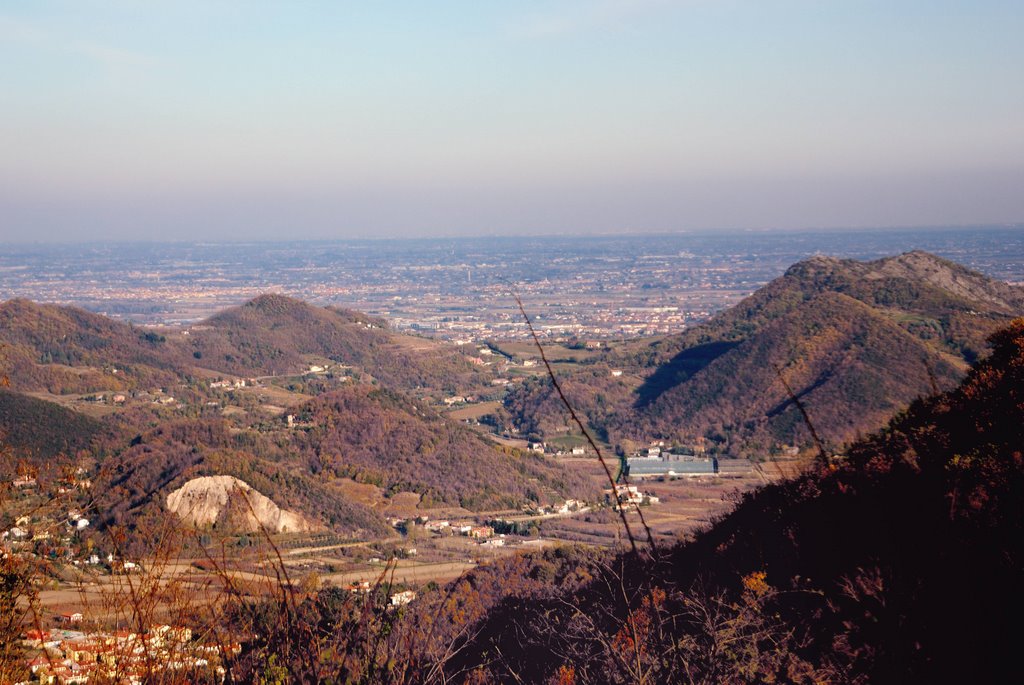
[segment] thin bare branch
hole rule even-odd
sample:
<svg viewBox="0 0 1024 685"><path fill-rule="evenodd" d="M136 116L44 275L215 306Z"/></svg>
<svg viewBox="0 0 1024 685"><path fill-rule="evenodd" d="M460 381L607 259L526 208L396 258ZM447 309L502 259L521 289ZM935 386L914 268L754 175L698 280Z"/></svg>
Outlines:
<svg viewBox="0 0 1024 685"><path fill-rule="evenodd" d="M596 454L610 485L612 492L615 496L617 508L633 552L639 552L628 519L626 509L618 502L616 481L601 450L592 437L563 391L530 318L527 313L519 295L513 291L512 295L525 322L546 369L549 378L561 401L569 413L572 419ZM642 512L638 506L636 510L646 534L652 552L656 552L656 545L653 534Z"/></svg>

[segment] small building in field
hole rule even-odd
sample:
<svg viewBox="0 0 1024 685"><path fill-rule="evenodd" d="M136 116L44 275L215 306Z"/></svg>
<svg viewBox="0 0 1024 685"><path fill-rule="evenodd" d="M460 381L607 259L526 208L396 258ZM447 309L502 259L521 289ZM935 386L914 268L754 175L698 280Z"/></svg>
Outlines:
<svg viewBox="0 0 1024 685"><path fill-rule="evenodd" d="M404 606L412 602L416 597L416 593L411 590L404 591L395 593L390 596L390 603L392 607Z"/></svg>
<svg viewBox="0 0 1024 685"><path fill-rule="evenodd" d="M371 591L372 587L369 581L362 580L351 583L346 589L351 593L356 594L365 594Z"/></svg>
<svg viewBox="0 0 1024 685"><path fill-rule="evenodd" d="M614 489L606 489L604 492L606 499L616 507L626 504L640 504L643 500L644 495L640 492L636 486L621 484L616 484Z"/></svg>
<svg viewBox="0 0 1024 685"><path fill-rule="evenodd" d="M659 456L633 457L626 460L626 475L631 478L672 477L685 477L716 476L719 472L719 465L716 457L700 457L693 455L681 455L663 454Z"/></svg>

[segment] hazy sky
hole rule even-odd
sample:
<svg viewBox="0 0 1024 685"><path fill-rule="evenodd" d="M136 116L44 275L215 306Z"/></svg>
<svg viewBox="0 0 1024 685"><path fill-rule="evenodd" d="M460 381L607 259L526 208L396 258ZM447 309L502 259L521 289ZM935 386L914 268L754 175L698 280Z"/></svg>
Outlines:
<svg viewBox="0 0 1024 685"><path fill-rule="evenodd" d="M1024 5L1020 0L550 0L243 2L211 0L0 0L0 241L112 238L158 239L331 237L1004 223L1024 221Z"/></svg>

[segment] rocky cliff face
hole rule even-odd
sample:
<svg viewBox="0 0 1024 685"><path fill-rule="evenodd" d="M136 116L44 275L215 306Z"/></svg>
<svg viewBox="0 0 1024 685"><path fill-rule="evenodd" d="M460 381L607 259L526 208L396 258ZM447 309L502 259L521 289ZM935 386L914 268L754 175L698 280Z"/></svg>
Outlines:
<svg viewBox="0 0 1024 685"><path fill-rule="evenodd" d="M255 532L262 528L275 533L314 531L316 526L297 513L281 509L271 500L240 479L230 476L206 476L192 479L166 497L167 508L187 522L198 527L217 525L244 532Z"/></svg>

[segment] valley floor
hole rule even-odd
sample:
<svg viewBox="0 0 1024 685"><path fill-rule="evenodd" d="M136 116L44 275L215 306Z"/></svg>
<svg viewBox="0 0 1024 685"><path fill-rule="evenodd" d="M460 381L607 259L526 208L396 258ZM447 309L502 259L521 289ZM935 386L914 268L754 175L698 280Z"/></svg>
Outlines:
<svg viewBox="0 0 1024 685"><path fill-rule="evenodd" d="M506 511L506 520L539 524L538 534L529 536L509 535L495 538L491 545L460 535L430 533L423 526L376 541L341 541L335 536L322 534L275 536L273 547L257 539L250 548L213 551L208 559L174 558L139 560L140 569L128 575L109 575L79 571L39 593L39 610L45 625L58 625L60 616L80 611L91 624L109 626L124 620L132 592L149 592L159 597L150 611L167 620L195 611L201 617L230 594L258 597L271 596L282 582L343 588L365 583L415 589L429 583L445 583L482 564L501 557L571 543L622 549L626 542L619 516L606 507L565 514L526 515ZM634 483L641 492L655 497L658 503L643 507L644 517L659 545L667 545L705 527L730 510L743 492L800 471L801 463L795 460L757 464L741 459L720 459L720 476L709 478L653 479ZM563 458L561 462L591 478L599 486L606 485L604 472L595 458ZM433 521L464 512L445 508L413 511ZM634 534L644 537L637 513L628 514ZM478 524L502 512L475 515L472 520Z"/></svg>

